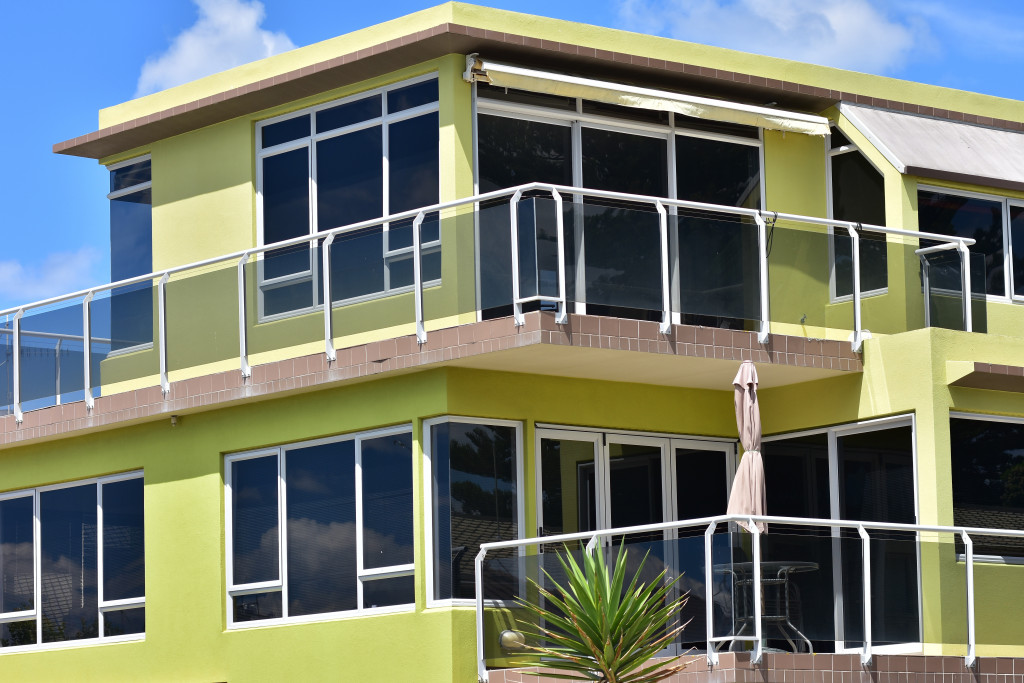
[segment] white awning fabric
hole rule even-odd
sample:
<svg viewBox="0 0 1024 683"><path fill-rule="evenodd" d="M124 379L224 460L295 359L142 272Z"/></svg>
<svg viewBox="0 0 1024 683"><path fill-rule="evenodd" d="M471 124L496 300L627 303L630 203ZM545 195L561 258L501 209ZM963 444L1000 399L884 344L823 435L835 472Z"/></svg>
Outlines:
<svg viewBox="0 0 1024 683"><path fill-rule="evenodd" d="M840 103L839 112L886 157L900 173L925 177L967 182L999 188L1024 190L1024 134L960 122L845 103Z"/></svg>
<svg viewBox="0 0 1024 683"><path fill-rule="evenodd" d="M824 117L677 93L524 68L485 60L476 55L470 55L467 59L467 69L463 77L468 81L481 81L496 86L569 97L577 97L604 103L676 113L692 117L759 127L768 129L822 136L828 133L828 120Z"/></svg>

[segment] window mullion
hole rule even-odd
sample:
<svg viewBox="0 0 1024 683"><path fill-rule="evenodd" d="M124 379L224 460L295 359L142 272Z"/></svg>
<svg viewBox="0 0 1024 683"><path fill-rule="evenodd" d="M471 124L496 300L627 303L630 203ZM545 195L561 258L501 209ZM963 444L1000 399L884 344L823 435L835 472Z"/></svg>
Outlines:
<svg viewBox="0 0 1024 683"><path fill-rule="evenodd" d="M96 526L97 562L97 601L98 623L98 637L102 639L105 631L104 614L101 608L104 602L104 562L103 539L103 485L97 481L96 486L96 513L97 517Z"/></svg>
<svg viewBox="0 0 1024 683"><path fill-rule="evenodd" d="M364 533L362 477L362 438L357 438L355 443L354 472L356 549L356 580L357 610L364 609L363 584L362 576L364 569L364 554L363 549Z"/></svg>
<svg viewBox="0 0 1024 683"><path fill-rule="evenodd" d="M286 452L283 448L278 450L277 456L278 460L278 502L279 508L278 512L279 518L279 578L282 604L281 613L284 618L288 618L288 590L287 573L288 569L287 554L287 547L288 527L287 522L286 461L285 456Z"/></svg>

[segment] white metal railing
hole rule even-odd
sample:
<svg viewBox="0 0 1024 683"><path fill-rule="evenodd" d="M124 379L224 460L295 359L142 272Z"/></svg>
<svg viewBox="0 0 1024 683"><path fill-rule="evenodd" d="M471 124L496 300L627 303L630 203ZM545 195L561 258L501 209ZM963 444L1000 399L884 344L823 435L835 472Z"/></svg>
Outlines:
<svg viewBox="0 0 1024 683"><path fill-rule="evenodd" d="M482 544L474 562L478 677L484 683L488 680L485 651L484 615L485 607L483 565L488 553L495 550L516 549L522 554L530 547L586 541L586 552L592 552L602 539L642 533L704 528L704 543L705 591L709 592L713 583L712 541L716 528L721 524L744 522L751 528L752 580L754 615L754 634L750 636L731 635L715 637L713 604L709 595L705 594L706 642L706 658L710 666L717 665L719 644L729 641L743 641L752 643L751 663L759 662L763 653L764 634L762 621L761 538L755 523L822 528L837 533L842 530L855 530L862 542L862 588L864 636L861 658L863 665L870 663L872 656L871 568L870 531L908 532L916 534L916 542L920 543L920 533L949 534L960 537L965 547L967 643L966 666L973 667L976 660L975 602L973 536L992 536L1024 539L1024 530L1015 530L965 527L769 516L719 515L703 518L487 543Z"/></svg>
<svg viewBox="0 0 1024 683"><path fill-rule="evenodd" d="M428 214L509 198L513 313L516 325L523 325L523 304L540 300L557 305L557 321L564 325L568 316L565 265L565 241L562 208L563 195L596 198L648 205L658 213L659 227L662 312L661 332L669 332L672 320L668 228L669 208L679 208L745 217L755 222L758 243L760 320L757 339L764 343L770 330L768 272L768 221L782 220L821 227L847 229L852 240L854 321L851 342L855 351L859 351L864 338L870 335L862 325L859 259L859 241L861 231L939 241L943 248L959 250L962 256L965 310L965 330L971 332L968 246L975 244L973 239L770 211L544 183L531 183L428 206L227 254L83 290L0 311L0 317L10 316L8 327L0 328L0 333L13 336L13 411L18 424L23 421L21 395L21 322L27 311L82 298L85 398L87 410L95 405L90 385L92 337L90 327L90 306L96 294L143 283L156 284L157 308L157 351L159 355L159 382L165 396L169 390L167 347L166 288L170 276L228 262L238 262L238 309L239 365L244 378L252 374L248 358L245 279L244 266L254 257L264 253L323 240L322 301L324 321L324 349L328 361L336 360L331 316L334 305L331 297L330 250L337 236L395 221L413 219L414 316L418 341L425 344L426 334L423 305L422 245L419 228ZM556 205L558 296L520 296L518 204L527 192L549 192Z"/></svg>

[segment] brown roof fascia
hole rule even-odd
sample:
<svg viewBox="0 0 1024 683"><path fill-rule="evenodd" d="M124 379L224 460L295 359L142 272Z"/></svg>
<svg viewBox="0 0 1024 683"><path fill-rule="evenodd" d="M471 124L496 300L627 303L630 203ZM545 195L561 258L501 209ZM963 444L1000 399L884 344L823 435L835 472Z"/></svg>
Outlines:
<svg viewBox="0 0 1024 683"><path fill-rule="evenodd" d="M912 112L918 110L918 106L894 101L883 101L857 94L762 78L757 76L582 47L572 44L538 40L524 36L485 30L447 22L407 36L192 102L55 144L54 153L98 159L193 130L317 94L447 54L480 52L494 59L517 60L527 66L571 71L650 86L693 91L758 105L774 103L784 108L817 113L842 100L857 102L875 101L888 108ZM1023 125L1018 122L995 120L991 125L1018 131ZM967 115L956 112L943 112L948 119L963 121Z"/></svg>

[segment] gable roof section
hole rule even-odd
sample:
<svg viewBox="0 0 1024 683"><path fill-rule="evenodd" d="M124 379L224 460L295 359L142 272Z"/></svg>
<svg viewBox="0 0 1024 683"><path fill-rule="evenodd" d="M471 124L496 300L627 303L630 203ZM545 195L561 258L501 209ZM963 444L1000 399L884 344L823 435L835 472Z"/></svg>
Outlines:
<svg viewBox="0 0 1024 683"><path fill-rule="evenodd" d="M971 183L1005 189L1024 190L1024 133L846 103L842 103L839 108L841 113L887 158L900 173L938 179Z"/></svg>

